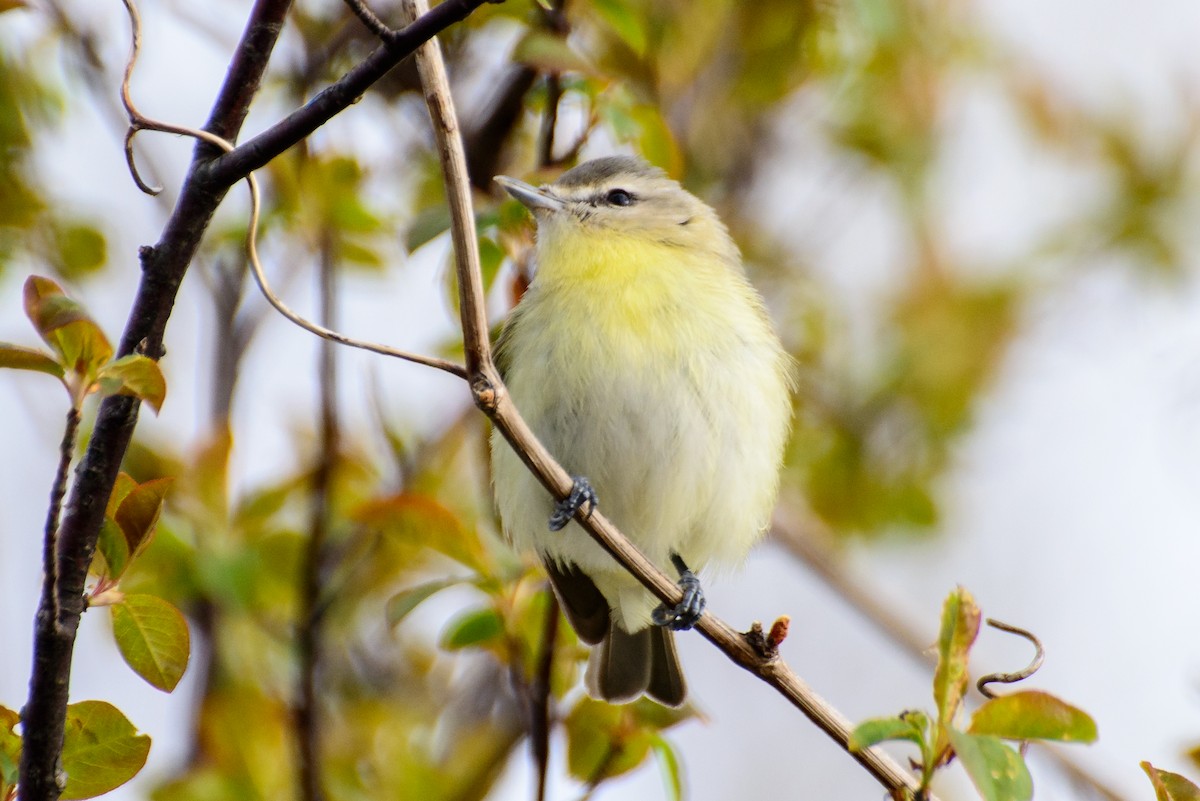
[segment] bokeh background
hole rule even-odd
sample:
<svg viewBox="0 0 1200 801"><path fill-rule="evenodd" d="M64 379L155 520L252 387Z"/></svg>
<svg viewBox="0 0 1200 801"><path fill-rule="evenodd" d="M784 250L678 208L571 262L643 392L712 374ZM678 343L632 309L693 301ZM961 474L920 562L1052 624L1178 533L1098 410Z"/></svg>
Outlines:
<svg viewBox="0 0 1200 801"><path fill-rule="evenodd" d="M1117 798L1151 798L1139 761L1200 776L1200 650L1196 568L1200 561L1200 254L1196 222L1200 6L1186 0L858 0L854 2L570 0L563 5L514 0L481 9L444 39L470 154L491 304L498 323L527 276L531 228L519 208L489 187L490 175L547 176L581 158L622 151L645 154L719 209L803 374L776 533L738 572L709 581L711 610L736 625L791 615L784 658L851 720L929 705L930 668L893 635L933 643L941 598L957 583L970 588L987 614L1034 630L1048 647L1047 664L1029 684L1062 695L1097 718L1101 741L1065 753ZM240 186L226 200L186 281L166 336L168 399L159 417L144 413L125 469L139 478L178 477L155 543L125 585L166 596L189 615L195 648L187 676L169 697L142 683L119 658L104 609L85 614L76 654L71 697L110 700L154 740L146 770L111 798L278 799L295 793L294 705L303 564L317 527L322 529L319 729L329 798L532 799L537 778L528 743L527 693L546 645L547 596L535 566L499 544L489 499L484 423L456 378L349 350L322 368L317 340L271 313L244 276L245 195ZM0 340L32 345L37 339L21 312L20 286L28 273L58 276L115 340L138 280L137 246L155 242L191 154L190 141L145 133L136 141L141 170L166 187L157 200L136 191L124 163L118 90L130 32L120 3L34 0L0 6ZM264 261L289 302L349 333L421 352L457 353L439 172L413 71L403 66L339 118L265 169ZM667 798L672 755L689 799L880 797L874 781L779 698L694 635L680 638L695 703L682 722L646 712L615 721L579 699L579 648L564 625L555 634L549 798ZM12 372L0 379L0 704L17 710L25 699L43 520L67 400L47 376ZM247 3L145 2L144 52L131 88L145 114L194 126L203 122L245 18ZM371 39L337 1L299 2L245 130L262 130L370 51ZM1028 646L986 631L973 658L977 672L1014 669L1028 660ZM1099 798L1034 751L1036 798ZM456 579L393 626L388 602L406 589ZM567 753L589 737L614 754L590 783ZM944 799L972 797L954 770L936 787ZM862 613L863 603L890 612L891 633Z"/></svg>

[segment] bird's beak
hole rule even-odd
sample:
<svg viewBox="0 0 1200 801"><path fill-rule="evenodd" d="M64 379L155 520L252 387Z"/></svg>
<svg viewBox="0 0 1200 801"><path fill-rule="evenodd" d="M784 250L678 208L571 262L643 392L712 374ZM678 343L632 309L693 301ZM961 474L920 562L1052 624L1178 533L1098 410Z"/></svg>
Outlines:
<svg viewBox="0 0 1200 801"><path fill-rule="evenodd" d="M565 207L564 201L547 190L536 187L522 181L506 176L497 176L493 179L498 183L512 196L533 212L541 210L553 212L562 211Z"/></svg>

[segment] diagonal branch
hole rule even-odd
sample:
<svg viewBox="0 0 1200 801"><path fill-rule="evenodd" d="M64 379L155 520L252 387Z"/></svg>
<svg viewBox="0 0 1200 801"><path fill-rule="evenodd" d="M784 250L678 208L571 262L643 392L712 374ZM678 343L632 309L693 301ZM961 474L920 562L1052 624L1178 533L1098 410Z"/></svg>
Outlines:
<svg viewBox="0 0 1200 801"><path fill-rule="evenodd" d="M467 175L460 137L438 44L433 39L417 50L417 62L441 157L450 206L467 368L474 400L536 476L556 498L564 498L571 490L571 478L535 437L514 406L493 364L486 322ZM703 616L697 626L700 633L739 665L768 682L845 749L851 727L849 721L817 695L792 671L761 637L746 637L709 613ZM640 552L598 511L588 517L578 516L579 522L606 551L662 601L673 606L681 600L681 590ZM873 750L851 753L896 799L915 793L917 785L913 777L888 756ZM422 11L423 0L406 0L405 5L411 17Z"/></svg>
<svg viewBox="0 0 1200 801"><path fill-rule="evenodd" d="M320 92L307 103L265 131L242 144L229 153L216 157L203 168L205 179L215 185L227 187L268 163L276 156L305 138L338 113L353 104L375 83L394 67L413 53L419 45L454 23L464 19L487 0L447 0L402 29L390 35L385 42L337 81Z"/></svg>

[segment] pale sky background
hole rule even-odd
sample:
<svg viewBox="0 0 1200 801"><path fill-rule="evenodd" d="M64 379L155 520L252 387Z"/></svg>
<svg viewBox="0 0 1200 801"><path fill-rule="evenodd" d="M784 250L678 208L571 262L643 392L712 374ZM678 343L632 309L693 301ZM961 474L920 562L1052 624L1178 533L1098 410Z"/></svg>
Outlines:
<svg viewBox="0 0 1200 801"><path fill-rule="evenodd" d="M1136 280L1118 264L1096 265L1053 283L1030 310L998 380L982 402L974 432L961 442L943 489L945 538L856 548L849 564L861 579L935 637L940 600L956 582L971 588L987 614L1034 629L1048 646L1047 664L1032 683L1084 707L1100 724L1100 743L1071 753L1131 799L1154 797L1138 761L1191 773L1180 752L1200 741L1200 606L1195 588L1200 555L1200 280L1195 246L1188 256L1192 277L1169 285ZM980 0L970 4L984 27L1059 91L1097 111L1128 114L1152 131L1169 131L1189 114L1180 98L1200 98L1200 4L1192 0ZM880 798L882 790L851 760L764 685L732 665L698 636L682 636L680 646L695 696L711 720L670 733L685 760L689 798ZM789 613L794 621L783 655L805 679L853 720L929 704L930 675L873 633L836 597L773 546L763 546L738 576L710 585L710 609L736 625ZM1066 172L1032 156L1009 113L987 86L964 85L945 122L955 141L941 167L942 227L956 251L990 264L1014 254L1072 205L1088 203L1089 175ZM0 703L17 709L25 699L42 521L65 404L58 387L44 376L12 374L0 379L0 417L7 456L0 465L0 643ZM820 279L837 290L847 309L863 310L895 280L901 244L880 213L880 186L841 183L819 171L820 99L805 98L781 124L779 168L761 189L764 215L782 231L798 229L783 214L790 204L819 210L810 228L825 231L812 262ZM104 328L115 335L123 324L136 276L136 246L157 239L160 213L128 180L119 143L86 101L71 108L71 128L47 146L41 160L81 210L108 222L113 278L86 284L85 300ZM246 368L269 377L256 397L241 396L235 412L240 439L234 467L242 482L260 481L294 456L288 437L313 419L313 339L277 318L257 338ZM120 707L155 743L144 775L107 797L131 801L180 759L194 675L167 697L129 672L113 646L104 613L92 612L82 622L72 699L102 698ZM224 69L225 55L154 7L144 9L147 50L134 87L147 114L192 123L202 122ZM349 279L341 316L346 332L420 350L453 329L442 313L440 282L432 258L383 279ZM143 414L144 433L193 437L207 401L194 362L208 358L209 311L194 275L188 277L168 331L168 401L159 420ZM361 404L366 376L377 373L398 418L435 426L447 406L468 401L459 382L434 372L346 352L342 364L347 405ZM0 280L0 340L33 344L33 334L19 311L20 266ZM81 13L108 20L105 50L117 62L127 47L126 21L114 1L70 4ZM996 635L982 638L973 665L1004 670L1025 659L1025 649ZM661 777L654 767L614 783L601 798L662 798ZM142 143L173 173L159 178L175 189L191 144L143 135ZM525 799L531 796L528 760L517 759L495 798ZM1070 798L1052 771L1034 760L1036 798ZM0 43L33 30L30 11L0 15ZM244 18L243 3L224 2L216 24L236 34ZM310 287L298 284L289 295L298 308L312 309ZM244 209L244 192L237 188L223 213ZM271 110L257 109L246 130L261 129ZM576 787L560 782L551 798L575 798ZM353 109L331 136L353 133ZM964 797L959 779L941 790L946 797Z"/></svg>

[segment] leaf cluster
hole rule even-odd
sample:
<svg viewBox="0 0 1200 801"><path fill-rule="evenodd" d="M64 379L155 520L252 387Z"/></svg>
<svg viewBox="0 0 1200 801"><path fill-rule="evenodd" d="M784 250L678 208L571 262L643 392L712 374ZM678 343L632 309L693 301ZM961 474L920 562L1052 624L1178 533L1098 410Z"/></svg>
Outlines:
<svg viewBox="0 0 1200 801"><path fill-rule="evenodd" d="M935 772L957 758L974 784L981 797L987 801L1027 801L1032 798L1033 784L1022 753L1004 741L1093 742L1097 736L1096 724L1086 713L1045 692L1025 690L987 700L972 713L965 728L961 723L969 680L968 665L970 650L979 633L981 614L969 592L959 587L944 602L938 644L938 659L932 687L937 716L914 710L863 722L854 729L849 742L850 750L862 750L885 741L906 741L918 746L920 757L913 763L920 771L920 792L927 792Z"/></svg>

